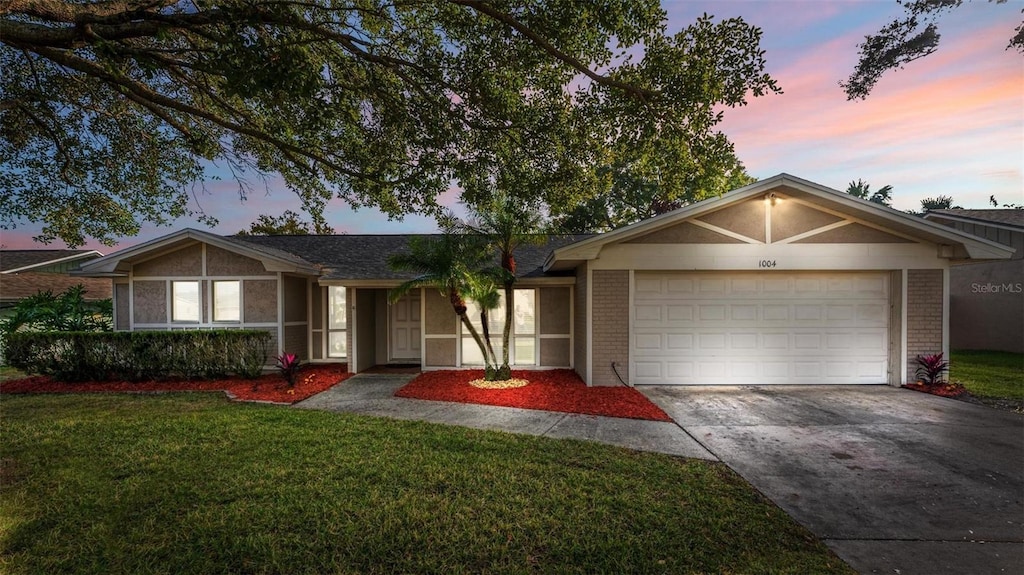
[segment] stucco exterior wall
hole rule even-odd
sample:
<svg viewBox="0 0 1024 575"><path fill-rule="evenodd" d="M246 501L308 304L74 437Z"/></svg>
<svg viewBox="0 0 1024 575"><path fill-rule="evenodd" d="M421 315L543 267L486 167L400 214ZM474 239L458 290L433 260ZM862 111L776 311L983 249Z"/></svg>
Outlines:
<svg viewBox="0 0 1024 575"><path fill-rule="evenodd" d="M907 356L908 360L907 371L907 380L913 382L917 380L915 359L919 355L935 354L943 351L942 331L943 313L943 289L942 270L908 270L907 283Z"/></svg>
<svg viewBox="0 0 1024 575"><path fill-rule="evenodd" d="M355 359L355 367L350 360L350 368L354 371L362 371L372 367L377 364L377 336L381 328L380 324L376 324L377 314L377 290L369 289L355 289L355 299L354 303L355 315L349 318L349 326L356 328L352 338L356 343L355 349L349 347L349 357Z"/></svg>
<svg viewBox="0 0 1024 575"><path fill-rule="evenodd" d="M592 325L593 348L592 385L622 385L612 368L612 363L616 363L618 372L623 379L628 378L629 355L628 327L629 309L629 272L625 270L594 270L592 277Z"/></svg>
<svg viewBox="0 0 1024 575"><path fill-rule="evenodd" d="M544 287L537 290L538 294L540 314L539 321L539 333L544 335L569 334L571 321L570 294L570 287Z"/></svg>
<svg viewBox="0 0 1024 575"><path fill-rule="evenodd" d="M193 244L143 262L133 265L132 272L135 277L164 276L200 276L202 272L202 244Z"/></svg>
<svg viewBox="0 0 1024 575"><path fill-rule="evenodd" d="M765 228L764 224L765 202L759 198L730 206L724 209L713 212L697 218L706 223L761 241L765 241Z"/></svg>
<svg viewBox="0 0 1024 575"><path fill-rule="evenodd" d="M445 334L454 336L457 332L457 324L458 320L449 301L442 296L437 290L430 289L423 292L423 296L425 308L423 318L423 330L426 335L441 335Z"/></svg>
<svg viewBox="0 0 1024 575"><path fill-rule="evenodd" d="M302 360L309 360L307 333L305 324L296 326L284 326L284 351L290 353L296 354Z"/></svg>
<svg viewBox="0 0 1024 575"><path fill-rule="evenodd" d="M569 339L567 338L541 338L540 342L539 355L540 365L546 367L566 367L570 365L570 357L571 353Z"/></svg>
<svg viewBox="0 0 1024 575"><path fill-rule="evenodd" d="M556 337L542 337L539 341L539 351L538 355L539 365L549 367L565 367L571 364L570 334L572 321L571 292L569 287L544 287L536 289L539 307L539 318L538 333L543 336L560 336Z"/></svg>
<svg viewBox="0 0 1024 575"><path fill-rule="evenodd" d="M133 320L135 324L146 323L167 323L169 319L167 305L167 287L165 281L150 281L136 280L133 284L133 302L134 316Z"/></svg>
<svg viewBox="0 0 1024 575"><path fill-rule="evenodd" d="M261 322L276 322L278 318L277 299L277 280L244 280L243 285L243 321L252 323Z"/></svg>
<svg viewBox="0 0 1024 575"><path fill-rule="evenodd" d="M276 272L268 272L260 261L231 252L212 245L207 245L206 252L206 260L207 276L251 276L264 275L273 276Z"/></svg>
<svg viewBox="0 0 1024 575"><path fill-rule="evenodd" d="M130 295L129 284L125 283L114 284L113 295L113 301L115 313L115 322L114 329L118 331L125 331L130 329L130 303L129 299Z"/></svg>
<svg viewBox="0 0 1024 575"><path fill-rule="evenodd" d="M773 241L778 241L828 225L841 221L840 217L794 202L781 201L772 207L771 236Z"/></svg>
<svg viewBox="0 0 1024 575"><path fill-rule="evenodd" d="M443 367L454 366L456 363L456 350L457 338L447 338L433 339L427 338L425 341L424 365L427 367Z"/></svg>
<svg viewBox="0 0 1024 575"><path fill-rule="evenodd" d="M286 276L283 278L284 298L284 318L285 322L307 322L307 286L305 278Z"/></svg>

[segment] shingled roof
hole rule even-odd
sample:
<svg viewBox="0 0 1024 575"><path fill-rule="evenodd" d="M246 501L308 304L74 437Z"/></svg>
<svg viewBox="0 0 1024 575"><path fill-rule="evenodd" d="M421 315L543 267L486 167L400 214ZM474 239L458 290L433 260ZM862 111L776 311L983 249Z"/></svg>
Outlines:
<svg viewBox="0 0 1024 575"><path fill-rule="evenodd" d="M927 215L938 217L949 216L962 220L968 220L980 223L992 223L1024 229L1024 210L1018 209L939 209L935 210L928 210Z"/></svg>
<svg viewBox="0 0 1024 575"><path fill-rule="evenodd" d="M55 250L35 249L28 250L0 250L0 272L7 272L12 270L36 266L62 260L66 260L78 256L94 255L99 258L100 254L94 250L81 250L59 249Z"/></svg>
<svg viewBox="0 0 1024 575"><path fill-rule="evenodd" d="M406 252L411 237L431 237L431 235L280 235L276 236L235 236L228 239L232 241L282 251L323 267L322 280L404 280L413 277L413 273L392 271L387 259L393 254ZM521 278L545 276L543 265L548 254L555 249L589 237L589 235L549 235L545 244L521 246L516 252L517 277Z"/></svg>

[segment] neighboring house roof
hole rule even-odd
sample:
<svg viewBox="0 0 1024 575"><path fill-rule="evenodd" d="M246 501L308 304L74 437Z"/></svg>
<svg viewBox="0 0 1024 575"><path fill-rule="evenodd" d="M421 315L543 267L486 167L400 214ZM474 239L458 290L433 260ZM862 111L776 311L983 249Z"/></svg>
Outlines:
<svg viewBox="0 0 1024 575"><path fill-rule="evenodd" d="M387 260L393 254L406 252L411 237L432 237L428 235L302 235L293 236L279 235L275 236L238 236L230 238L234 241L287 252L318 264L323 268L321 280L403 280L415 277L414 273L393 271ZM545 243L538 245L525 245L516 250L517 277L523 278L544 276L543 264L547 256L552 250L589 237L589 235L558 235L548 237Z"/></svg>
<svg viewBox="0 0 1024 575"><path fill-rule="evenodd" d="M109 280L72 277L68 275L66 269L76 267L82 263L103 256L100 252L93 250L0 250L0 301L11 303L40 292L49 291L57 295L79 284L86 288L85 299L94 300L110 298L112 289Z"/></svg>
<svg viewBox="0 0 1024 575"><path fill-rule="evenodd" d="M15 273L24 271L35 270L56 265L88 260L100 257L104 255L95 250L31 250L0 250L0 273Z"/></svg>
<svg viewBox="0 0 1024 575"><path fill-rule="evenodd" d="M930 210L923 216L927 219L942 219L983 224L994 224L1001 226L1024 231L1024 209L943 209L939 210Z"/></svg>
<svg viewBox="0 0 1024 575"><path fill-rule="evenodd" d="M992 241L970 235L948 227L805 180L783 173L715 197L555 250L544 265L546 270L570 269L584 261L596 258L604 246L624 241L675 225L690 219L760 195L768 195L774 190L784 190L785 194L798 198L810 199L817 205L855 216L860 220L911 237L949 247L950 259L1008 259L1013 253L1013 249Z"/></svg>

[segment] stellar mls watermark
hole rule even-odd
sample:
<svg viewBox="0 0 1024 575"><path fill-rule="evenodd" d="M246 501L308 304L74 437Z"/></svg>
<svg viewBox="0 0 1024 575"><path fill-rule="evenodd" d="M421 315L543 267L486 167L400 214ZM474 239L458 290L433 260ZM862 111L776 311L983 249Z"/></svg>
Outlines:
<svg viewBox="0 0 1024 575"><path fill-rule="evenodd" d="M978 283L976 282L971 284L971 293L994 294L1000 294L1004 293L1011 294L1019 294L1024 293L1024 283L1016 282L1018 283Z"/></svg>

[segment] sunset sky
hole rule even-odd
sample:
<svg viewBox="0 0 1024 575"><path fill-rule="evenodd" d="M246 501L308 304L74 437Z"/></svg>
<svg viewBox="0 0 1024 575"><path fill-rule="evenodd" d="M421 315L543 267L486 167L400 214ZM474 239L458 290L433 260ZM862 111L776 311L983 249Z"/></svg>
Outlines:
<svg viewBox="0 0 1024 575"><path fill-rule="evenodd" d="M1001 203L1024 203L1024 56L1005 47L1021 19L1021 2L998 4L977 0L943 16L938 22L942 40L938 52L884 77L866 101L848 102L838 82L847 78L855 66L859 41L903 13L895 0L843 1L664 1L673 34L705 12L720 19L738 16L762 29L767 69L785 93L756 99L746 107L727 110L721 128L735 144L738 155L751 175L761 179L784 172L840 190L859 177L875 188L893 185L893 207L903 210L918 209L922 198L948 194L965 208L987 208L992 194ZM247 227L259 214L279 214L286 209L297 209L298 201L284 187L256 194L241 204L232 184L211 181L207 187L215 193L198 198L203 210L221 221L214 233L232 234ZM328 222L342 233L408 233L436 231L433 220L415 216L394 223L372 210L355 211L336 199L327 209ZM30 239L40 227L22 224L16 230L0 230L0 244L9 249L46 248ZM138 237L123 239L117 247L127 247L184 227L209 228L190 220L179 220L174 227L145 227ZM107 254L117 249L92 243L86 245ZM65 247L59 242L48 247Z"/></svg>

